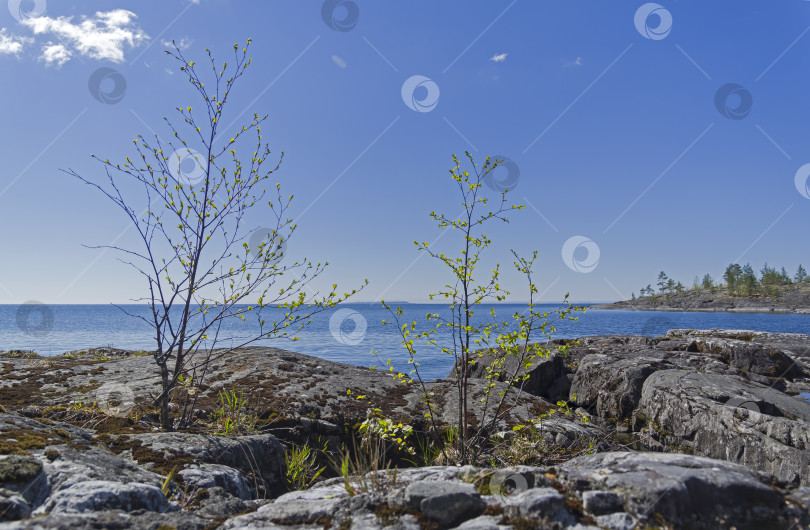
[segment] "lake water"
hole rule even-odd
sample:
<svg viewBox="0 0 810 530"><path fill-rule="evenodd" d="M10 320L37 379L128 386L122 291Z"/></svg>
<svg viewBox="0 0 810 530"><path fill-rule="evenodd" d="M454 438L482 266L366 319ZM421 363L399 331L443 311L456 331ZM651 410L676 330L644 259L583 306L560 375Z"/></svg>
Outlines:
<svg viewBox="0 0 810 530"><path fill-rule="evenodd" d="M108 346L125 349L154 349L154 339L149 327L141 320L127 315L116 307L104 305L0 305L0 349L30 349L44 355L53 355L67 351L91 347ZM300 333L300 340L295 342L286 339L266 340L257 344L277 347L349 364L364 366L380 364L369 352L376 349L383 359L391 358L398 369L407 371L407 355L400 343L399 334L393 326L383 326L381 321L392 317L377 303L346 304L315 317L311 325ZM559 323L552 338L567 338L603 334L637 334L654 336L675 328L704 328L748 329L775 332L810 333L810 315L673 312L653 312L592 309L579 314L579 320ZM445 377L452 366L452 357L435 352L435 347L420 348L423 376L427 379ZM404 320L424 324L426 313L447 313L446 306L438 304L403 304ZM525 311L525 304L500 304L479 308L477 315L486 316L492 306L501 320L509 319L512 314ZM255 325L235 320L226 324L223 335L230 337L247 336ZM148 309L144 306L127 305L123 307L131 313L148 316ZM552 311L557 305L541 305L541 311ZM445 333L439 340L449 341L449 334ZM268 320L277 309L264 315Z"/></svg>

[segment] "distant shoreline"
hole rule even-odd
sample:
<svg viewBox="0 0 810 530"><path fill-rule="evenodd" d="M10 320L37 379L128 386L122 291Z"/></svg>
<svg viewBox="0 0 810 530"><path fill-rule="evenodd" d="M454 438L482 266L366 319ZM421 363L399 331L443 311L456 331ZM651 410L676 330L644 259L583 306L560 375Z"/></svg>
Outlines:
<svg viewBox="0 0 810 530"><path fill-rule="evenodd" d="M690 308L666 306L652 306L636 307L629 305L629 301L623 301L614 303L588 306L587 309L613 310L644 311L675 312L693 312L716 313L738 313L761 314L795 314L810 315L810 308L788 308L766 307L736 307L704 308Z"/></svg>

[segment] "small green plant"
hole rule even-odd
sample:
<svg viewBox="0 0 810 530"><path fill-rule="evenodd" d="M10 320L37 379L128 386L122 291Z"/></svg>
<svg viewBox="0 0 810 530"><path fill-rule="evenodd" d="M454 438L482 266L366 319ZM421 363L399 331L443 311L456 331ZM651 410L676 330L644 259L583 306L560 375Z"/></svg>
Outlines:
<svg viewBox="0 0 810 530"><path fill-rule="evenodd" d="M165 497L170 501L177 502L182 510L188 510L196 499L199 488L195 486L190 490L187 484L180 493L176 493L179 489L175 477L177 473L176 465L167 475L161 486L161 490Z"/></svg>
<svg viewBox="0 0 810 530"><path fill-rule="evenodd" d="M557 401L557 408L552 408L535 419L523 424L514 426L511 433L499 433L493 437L492 442L495 448L494 453L501 465L553 465L584 454L591 454L596 451L601 441L597 438L581 435L577 435L567 442L558 443L552 433L547 430L546 424L558 418L585 423L591 421L587 416L572 411L566 401ZM572 400L576 400L576 394L572 394Z"/></svg>
<svg viewBox="0 0 810 530"><path fill-rule="evenodd" d="M76 401L70 404L70 410L90 415L94 415L100 413L101 411L96 401L91 402L79 400Z"/></svg>
<svg viewBox="0 0 810 530"><path fill-rule="evenodd" d="M513 408L528 378L527 370L536 360L551 355L549 344L557 322L576 319L571 313L581 310L570 305L567 294L560 306L552 311L542 311L534 300L539 291L532 277L537 250L527 258L512 250L514 268L526 281L527 311L514 313L510 318L499 318L492 307L487 316L477 315L478 309L489 301L502 302L511 294L501 284L500 265L495 264L488 277L478 278L484 252L494 243L483 231L495 221L506 222L512 212L523 209L526 205L510 205L507 197L508 189L490 195L484 188L493 171L505 161L486 158L483 165L477 164L467 151L468 169L463 169L457 157L453 156L452 179L461 195L463 212L455 217L431 211L430 216L441 230L454 233L460 246L457 256L450 255L426 242L413 241L417 248L444 266L448 272L449 283L428 297L446 300L449 304L444 314L428 313L425 325L405 321L402 308L382 304L392 317L382 323L396 327L407 353L412 375L397 374L388 366L395 380L419 385L426 410L425 414L434 432L440 432L436 420L434 396L428 389L419 371L422 345L454 358L453 376L457 387L458 416L454 426L458 429L454 447L457 463L473 463L487 450L487 440ZM492 358L484 374L483 396L479 407L473 402L477 377L473 375L473 366L485 355ZM452 339L443 338L441 332L448 332Z"/></svg>
<svg viewBox="0 0 810 530"><path fill-rule="evenodd" d="M237 392L232 389L231 390L221 391L218 393L221 405L215 412L215 435L226 436L234 436L244 434L249 434L255 430L258 419L246 410L247 400L244 396L242 391Z"/></svg>
<svg viewBox="0 0 810 530"><path fill-rule="evenodd" d="M286 473L286 478L290 489L297 490L302 490L311 486L326 468L321 467L317 467L317 453L307 444L301 446L294 445L285 453ZM324 445L324 450L326 450L326 445Z"/></svg>
<svg viewBox="0 0 810 530"><path fill-rule="evenodd" d="M177 469L175 465L167 475L162 484L161 490L166 497L170 499L171 497L171 492L173 484L174 477Z"/></svg>
<svg viewBox="0 0 810 530"><path fill-rule="evenodd" d="M395 422L385 416L380 408L374 408L369 410L368 416L366 420L360 424L359 431L363 438L363 444L366 445L373 439L380 439L391 443L399 451L414 455L416 450L408 444L410 438L413 433L413 428L400 422Z"/></svg>
<svg viewBox="0 0 810 530"><path fill-rule="evenodd" d="M331 463L339 472L344 482L344 488L351 497L361 493L375 492L384 494L390 491L397 482L397 470L386 457L386 441L377 436L372 436L365 439L359 445L353 436L351 449L344 445L337 459L330 458Z"/></svg>
<svg viewBox="0 0 810 530"><path fill-rule="evenodd" d="M193 380L193 376L188 375L184 376L183 374L179 374L177 377L178 386L182 388L188 389L191 387Z"/></svg>
<svg viewBox="0 0 810 530"><path fill-rule="evenodd" d="M419 450L418 454L421 455L425 465L449 465L457 463L460 457L457 444L459 436L459 428L451 426L445 426L440 432L439 436L423 439L419 438Z"/></svg>

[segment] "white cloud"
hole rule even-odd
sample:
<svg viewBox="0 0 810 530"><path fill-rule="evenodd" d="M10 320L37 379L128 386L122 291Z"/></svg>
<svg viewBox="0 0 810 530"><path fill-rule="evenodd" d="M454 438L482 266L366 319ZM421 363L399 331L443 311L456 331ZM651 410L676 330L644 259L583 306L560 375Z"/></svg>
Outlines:
<svg viewBox="0 0 810 530"><path fill-rule="evenodd" d="M22 23L30 28L36 34L52 34L61 40L65 51L69 51L65 45L70 45L81 55L100 60L107 60L118 62L124 62L124 50L126 46L133 47L148 39L148 35L134 22L137 17L134 13L120 8L106 12L97 12L91 17L83 16L81 22L75 24L72 17L60 17L54 18L43 16L24 19Z"/></svg>
<svg viewBox="0 0 810 530"><path fill-rule="evenodd" d="M186 37L182 37L180 40L175 39L174 42L180 50L185 50L189 48L193 43L193 39ZM169 48L173 49L174 46L171 40L162 40L161 43L164 48Z"/></svg>
<svg viewBox="0 0 810 530"><path fill-rule="evenodd" d="M20 37L7 34L6 28L0 28L0 54L12 55L16 55L21 52L24 45L31 43L33 39L25 37Z"/></svg>
<svg viewBox="0 0 810 530"><path fill-rule="evenodd" d="M174 75L174 71L169 68L164 68L164 71L169 75Z"/></svg>
<svg viewBox="0 0 810 530"><path fill-rule="evenodd" d="M347 64L344 59L336 55L332 55L332 59L335 64L341 68L345 69L347 66Z"/></svg>
<svg viewBox="0 0 810 530"><path fill-rule="evenodd" d="M72 53L62 44L56 44L49 42L43 46L41 58L48 66L52 65L61 66L65 63L72 57Z"/></svg>
<svg viewBox="0 0 810 530"><path fill-rule="evenodd" d="M583 59L581 57L577 57L575 60L571 61L564 60L562 65L566 68L574 67L578 66L582 66L583 62L582 63Z"/></svg>
<svg viewBox="0 0 810 530"><path fill-rule="evenodd" d="M503 53L499 54L496 54L488 60L498 63L505 61L506 57L507 57L508 53Z"/></svg>

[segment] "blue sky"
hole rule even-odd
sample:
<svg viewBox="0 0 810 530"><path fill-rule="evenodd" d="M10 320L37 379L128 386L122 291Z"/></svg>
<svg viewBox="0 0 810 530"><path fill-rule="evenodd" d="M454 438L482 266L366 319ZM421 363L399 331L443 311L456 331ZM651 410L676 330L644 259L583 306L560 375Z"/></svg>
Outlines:
<svg viewBox="0 0 810 530"><path fill-rule="evenodd" d="M117 161L131 154L135 135L168 134L161 117L198 101L172 60L164 54L165 42L175 38L188 57L202 60L205 47L224 60L236 42L252 38L253 67L234 92L229 120L245 111L271 115L264 129L274 149L286 152L278 178L284 191L296 195L291 212L300 228L287 253L331 263L324 280L348 288L370 281L357 300L422 300L448 280L445 270L413 249L413 240L432 241L440 234L427 215L434 210L457 216L461 207L448 173L452 153L507 157L517 173L499 172L498 179L517 178L512 200L528 207L488 233L495 241L481 271L497 262L511 269L510 249L540 252L535 278L545 301L559 301L567 291L575 301L616 300L654 281L660 269L686 284L707 271L717 278L731 261L786 266L792 274L800 262L810 267L806 238L810 208L802 165L810 163L810 74L810 1L767 2L746 0L690 1L487 1L335 2L333 18L323 18L323 1L165 0L161 2L12 0L0 13L0 58L3 117L0 129L0 222L3 226L0 268L0 303L120 303L143 294L144 281L111 253L81 245L138 245L125 216L89 188L58 170L68 167L99 183L104 175L90 153ZM94 96L88 86L95 71L108 67L127 82L125 91L117 95L109 74ZM407 105L401 89L415 75L417 104ZM522 301L521 279L509 272L503 282ZM452 248L449 235L438 244Z"/></svg>

